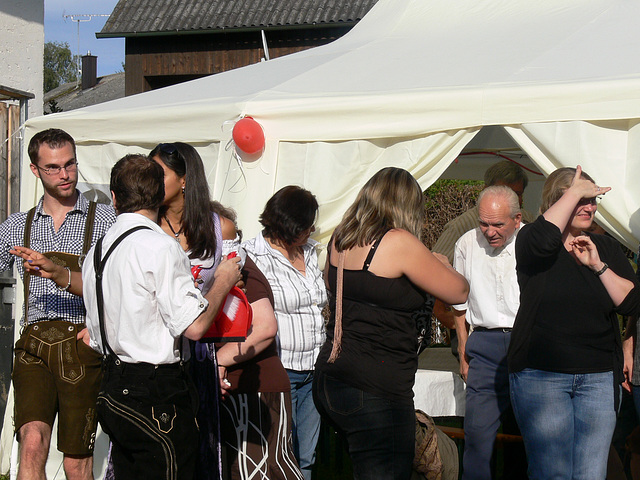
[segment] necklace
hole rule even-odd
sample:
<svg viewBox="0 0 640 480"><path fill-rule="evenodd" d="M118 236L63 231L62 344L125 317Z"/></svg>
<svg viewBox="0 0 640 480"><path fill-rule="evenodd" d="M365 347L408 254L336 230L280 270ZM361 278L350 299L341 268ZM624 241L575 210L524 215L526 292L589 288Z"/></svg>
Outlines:
<svg viewBox="0 0 640 480"><path fill-rule="evenodd" d="M182 225L178 232L175 231L168 218L165 213L164 218L167 223L177 242L180 243L180 241L179 237L183 230L183 229Z"/></svg>
<svg viewBox="0 0 640 480"><path fill-rule="evenodd" d="M306 267L304 257L304 250L300 247L296 247L292 255L287 247L279 242L275 242L269 238L266 238L268 244L274 249L280 252L289 262L293 267L303 275L305 275ZM296 263L299 259L302 259L302 265L297 267Z"/></svg>

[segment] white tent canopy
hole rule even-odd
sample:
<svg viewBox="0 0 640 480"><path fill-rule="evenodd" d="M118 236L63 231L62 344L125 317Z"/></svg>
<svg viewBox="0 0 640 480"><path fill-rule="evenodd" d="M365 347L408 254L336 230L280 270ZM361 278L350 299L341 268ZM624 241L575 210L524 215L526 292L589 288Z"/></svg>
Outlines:
<svg viewBox="0 0 640 480"><path fill-rule="evenodd" d="M561 166L581 164L600 184L615 187L601 203L599 220L634 249L640 236L640 190L629 188L639 172L640 65L633 61L640 38L636 22L640 15L639 0L458 0L450 3L433 0L381 0L349 34L331 44L229 72L79 110L33 119L27 123L26 141L37 131L52 126L63 128L76 137L82 177L89 184L106 184L110 167L125 153L147 151L159 142L182 141L196 145L204 159L213 197L236 209L247 237L258 232L257 218L269 196L284 184L299 183L316 194L321 205L318 238L325 240L364 181L380 168L391 164L409 169L425 188L438 178L483 125L502 125L546 175ZM240 166L227 146L233 122L243 115L251 115L264 127L267 145L260 160ZM23 207L31 206L41 192L28 171L23 179Z"/></svg>
<svg viewBox="0 0 640 480"><path fill-rule="evenodd" d="M640 237L640 189L634 188L640 176L640 63L634 61L640 41L640 0L381 0L349 34L331 44L229 72L79 110L31 119L26 124L25 146L34 133L50 126L65 129L77 140L80 178L86 188L107 184L111 165L126 153L147 152L159 142L183 141L195 145L203 158L214 198L236 209L246 238L259 231L258 217L267 199L284 184L300 184L315 193L321 206L316 237L325 242L361 185L380 168L391 165L408 168L425 188L438 178L484 125L502 126L545 175L561 166L581 165L601 185L613 187L600 204L598 220L634 250ZM232 125L242 115L251 115L264 127L266 148L258 161L239 163L228 146ZM30 208L43 192L29 170L25 153L22 183L22 209Z"/></svg>

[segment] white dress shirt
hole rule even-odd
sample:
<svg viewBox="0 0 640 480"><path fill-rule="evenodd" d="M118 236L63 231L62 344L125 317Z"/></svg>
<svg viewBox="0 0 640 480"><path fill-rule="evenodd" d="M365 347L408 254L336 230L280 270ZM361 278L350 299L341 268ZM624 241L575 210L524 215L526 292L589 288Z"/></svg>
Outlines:
<svg viewBox="0 0 640 480"><path fill-rule="evenodd" d="M327 301L327 295L322 273L318 265L317 242L311 239L303 246L305 266L305 274L300 273L283 254L270 246L261 233L243 244L248 254L268 280L274 294L274 309L278 324L277 343L282 364L287 369L299 371L313 370L319 351L325 340L324 321L321 312Z"/></svg>
<svg viewBox="0 0 640 480"><path fill-rule="evenodd" d="M132 363L170 364L180 361L179 340L183 332L207 307L208 303L195 286L188 258L176 240L165 234L157 224L140 214L126 213L118 216L116 222L105 235L102 247L103 258L111 245L121 234L133 227L140 225L149 226L151 230L139 230L124 239L115 249L106 262L102 281L104 297L104 314L105 332L110 346L122 361ZM102 344L97 309L93 246L87 256L82 269L84 299L87 310L86 323L90 333L91 347L102 353Z"/></svg>
<svg viewBox="0 0 640 480"><path fill-rule="evenodd" d="M471 288L466 303L452 306L457 310L461 311L466 310L466 320L472 327L499 328L512 328L519 305L519 289L516 273L515 244L516 233L500 248L491 247L478 227L464 234L455 244L454 261L454 268L467 279Z"/></svg>

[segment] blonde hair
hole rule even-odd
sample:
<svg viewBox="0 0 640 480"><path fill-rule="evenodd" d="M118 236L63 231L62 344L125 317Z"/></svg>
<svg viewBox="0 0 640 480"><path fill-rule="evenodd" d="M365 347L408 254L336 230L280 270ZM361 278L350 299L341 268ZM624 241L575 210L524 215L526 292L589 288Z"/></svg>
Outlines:
<svg viewBox="0 0 640 480"><path fill-rule="evenodd" d="M394 167L388 167L379 171L367 181L360 191L355 201L348 209L334 232L335 247L338 252L348 250L357 246L364 246L372 243L387 231L394 228L405 229L420 239L425 220L424 196L421 188L413 176L406 170Z"/></svg>
<svg viewBox="0 0 640 480"><path fill-rule="evenodd" d="M540 209L541 214L545 212L562 197L566 190L570 187L576 172L576 169L572 167L564 167L556 170L549 175L544 184L542 192L542 199ZM591 181L595 184L595 182L586 172L582 171L581 178Z"/></svg>

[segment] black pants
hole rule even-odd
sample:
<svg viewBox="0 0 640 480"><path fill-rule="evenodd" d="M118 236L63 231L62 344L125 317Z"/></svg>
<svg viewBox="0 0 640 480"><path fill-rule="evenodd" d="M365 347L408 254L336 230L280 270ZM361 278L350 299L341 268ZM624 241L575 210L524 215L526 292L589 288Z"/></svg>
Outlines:
<svg viewBox="0 0 640 480"><path fill-rule="evenodd" d="M355 480L407 480L411 478L413 461L415 452L415 413L413 401L401 402L371 394L316 370L313 382L313 392L314 402L323 419L335 427L339 434L346 439L353 467L353 475Z"/></svg>
<svg viewBox="0 0 640 480"><path fill-rule="evenodd" d="M104 376L97 402L97 409L99 422L112 441L112 461L116 480L144 478L175 480L193 480L198 447L198 429L195 417L197 406L197 396L193 385L182 366L178 364L169 365L129 364L108 359L105 363Z"/></svg>

